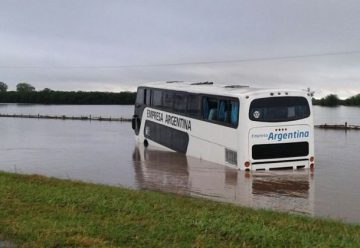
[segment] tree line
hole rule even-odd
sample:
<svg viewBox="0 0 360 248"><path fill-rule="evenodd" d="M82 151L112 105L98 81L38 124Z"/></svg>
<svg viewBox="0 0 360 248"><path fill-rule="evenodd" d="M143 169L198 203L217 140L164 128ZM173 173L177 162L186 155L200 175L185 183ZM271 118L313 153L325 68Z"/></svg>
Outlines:
<svg viewBox="0 0 360 248"><path fill-rule="evenodd" d="M8 91L8 86L4 83L0 81L0 103L22 103L45 104L121 104L119 105L134 104L136 97L136 92L121 92L117 93L113 92L94 92L72 91L56 91L46 88L40 91L36 91L34 86L27 83L19 83L16 87L16 91Z"/></svg>
<svg viewBox="0 0 360 248"><path fill-rule="evenodd" d="M351 106L360 106L360 94L355 95L343 100L338 97L338 96L334 94L330 94L323 98L319 99L313 99L313 105L328 106L336 106L340 105Z"/></svg>
<svg viewBox="0 0 360 248"><path fill-rule="evenodd" d="M28 103L51 104L135 104L136 92L121 92L117 93L111 92L99 92L67 91L56 91L46 88L40 91L36 91L35 87L27 83L19 83L16 87L16 91L8 91L8 86L4 83L0 81L0 103ZM360 106L360 94L348 98L344 100L340 99L336 94L330 94L323 98L319 99L312 98L313 105L328 106L336 106L340 105L351 106Z"/></svg>

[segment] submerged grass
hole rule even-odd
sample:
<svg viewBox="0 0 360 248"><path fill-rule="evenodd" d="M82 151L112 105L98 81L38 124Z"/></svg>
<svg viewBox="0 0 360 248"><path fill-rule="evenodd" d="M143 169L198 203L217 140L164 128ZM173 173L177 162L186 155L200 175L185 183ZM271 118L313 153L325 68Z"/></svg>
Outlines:
<svg viewBox="0 0 360 248"><path fill-rule="evenodd" d="M178 195L155 192L142 191L49 178L38 176L30 176L6 173L0 173L0 236L2 240L9 240L18 247L360 247L360 226L344 224L339 222L290 214L262 210L258 210L200 199L196 199Z"/></svg>

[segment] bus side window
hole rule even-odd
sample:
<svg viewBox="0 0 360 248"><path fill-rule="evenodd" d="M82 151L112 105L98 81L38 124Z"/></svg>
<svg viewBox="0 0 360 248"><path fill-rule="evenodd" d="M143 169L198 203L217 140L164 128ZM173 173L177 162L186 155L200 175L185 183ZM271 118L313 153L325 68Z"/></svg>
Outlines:
<svg viewBox="0 0 360 248"><path fill-rule="evenodd" d="M218 120L218 100L214 98L210 98L207 97L203 98L203 118L209 120Z"/></svg>
<svg viewBox="0 0 360 248"><path fill-rule="evenodd" d="M163 96L163 107L166 109L172 110L173 106L173 96L174 96L173 92L169 91L164 91Z"/></svg>
<svg viewBox="0 0 360 248"><path fill-rule="evenodd" d="M202 115L203 119L208 119L209 112L209 108L207 100L207 98L203 98L202 111Z"/></svg>
<svg viewBox="0 0 360 248"><path fill-rule="evenodd" d="M230 122L231 124L236 126L238 123L239 107L239 106L238 102L232 101L231 102L231 115Z"/></svg>
<svg viewBox="0 0 360 248"><path fill-rule="evenodd" d="M143 88L139 88L137 92L136 101L136 106L139 106L144 104L144 90Z"/></svg>
<svg viewBox="0 0 360 248"><path fill-rule="evenodd" d="M188 94L187 97L187 111L186 111L189 115L194 116L200 116L201 110L201 97L197 95L193 94Z"/></svg>
<svg viewBox="0 0 360 248"><path fill-rule="evenodd" d="M161 109L162 105L162 99L163 93L162 95L163 91L161 90L153 90L152 102L152 106L156 107L160 107Z"/></svg>
<svg viewBox="0 0 360 248"><path fill-rule="evenodd" d="M174 111L178 112L183 113L186 111L186 95L187 94L178 92L174 94Z"/></svg>
<svg viewBox="0 0 360 248"><path fill-rule="evenodd" d="M151 105L151 90L149 89L145 89L145 104L149 106Z"/></svg>
<svg viewBox="0 0 360 248"><path fill-rule="evenodd" d="M226 109L228 101L224 100L220 100L218 114L218 121L220 121L225 122L226 114Z"/></svg>

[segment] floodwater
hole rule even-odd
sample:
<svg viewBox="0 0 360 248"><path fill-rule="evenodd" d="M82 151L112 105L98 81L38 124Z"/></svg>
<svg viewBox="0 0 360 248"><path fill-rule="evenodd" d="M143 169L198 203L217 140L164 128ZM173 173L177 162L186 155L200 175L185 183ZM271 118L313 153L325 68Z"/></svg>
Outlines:
<svg viewBox="0 0 360 248"><path fill-rule="evenodd" d="M0 103L0 114L25 114L38 115L36 114L45 115L54 115L77 116L88 116L90 115L98 117L98 116L105 117L126 117L130 118L133 113L133 107L128 105L54 105L32 104L6 104Z"/></svg>
<svg viewBox="0 0 360 248"><path fill-rule="evenodd" d="M360 135L359 131L340 131L315 129L316 165L315 170L255 172L243 172L176 153L147 149L136 145L130 123L24 119L0 118L0 170L30 174L34 173L62 178L76 179L90 182L117 185L138 189L146 189L170 192L260 208L265 208L339 219L349 222L360 223L360 218ZM29 105L1 104L0 113L90 115L96 115L120 117L130 117L132 113L132 106L83 106ZM315 124L338 123L360 124L360 108L350 108L346 107L332 108L315 107Z"/></svg>

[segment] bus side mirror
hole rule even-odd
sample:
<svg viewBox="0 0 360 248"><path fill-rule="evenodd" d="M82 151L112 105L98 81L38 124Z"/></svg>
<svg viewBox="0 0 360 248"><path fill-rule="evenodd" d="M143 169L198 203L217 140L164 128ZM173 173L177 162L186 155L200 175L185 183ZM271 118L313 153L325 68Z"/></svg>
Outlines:
<svg viewBox="0 0 360 248"><path fill-rule="evenodd" d="M134 116L132 119L132 129L135 130L136 128L136 118L138 118Z"/></svg>

